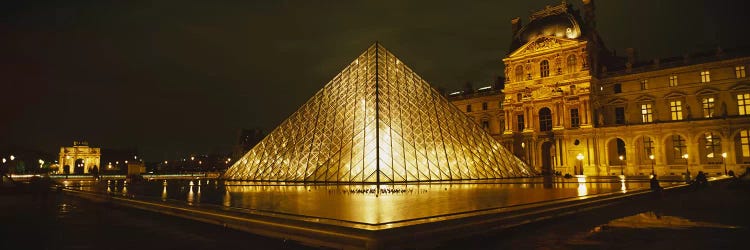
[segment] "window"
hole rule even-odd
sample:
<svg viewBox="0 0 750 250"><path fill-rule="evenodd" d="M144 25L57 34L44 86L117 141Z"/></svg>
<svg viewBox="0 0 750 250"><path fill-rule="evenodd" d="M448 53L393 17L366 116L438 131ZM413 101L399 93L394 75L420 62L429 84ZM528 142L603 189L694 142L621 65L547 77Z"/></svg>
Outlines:
<svg viewBox="0 0 750 250"><path fill-rule="evenodd" d="M703 71L701 71L701 82L703 83L707 83L711 81L710 78L710 72L707 70Z"/></svg>
<svg viewBox="0 0 750 250"><path fill-rule="evenodd" d="M489 121L485 120L484 120L480 123L482 124L482 128L486 130L489 130Z"/></svg>
<svg viewBox="0 0 750 250"><path fill-rule="evenodd" d="M683 118L681 102L682 101L676 100L669 102L671 117L672 120L682 120Z"/></svg>
<svg viewBox="0 0 750 250"><path fill-rule="evenodd" d="M552 128L552 119L551 110L548 108L542 108L539 112L539 121L540 131L550 131Z"/></svg>
<svg viewBox="0 0 750 250"><path fill-rule="evenodd" d="M466 112L472 112L472 108L471 104L470 104L466 106Z"/></svg>
<svg viewBox="0 0 750 250"><path fill-rule="evenodd" d="M740 115L750 115L750 93L746 93L742 94L737 94L737 99L739 112L737 113Z"/></svg>
<svg viewBox="0 0 750 250"><path fill-rule="evenodd" d="M653 154L654 143L652 139L650 137L644 136L643 139L643 143L645 155L648 158L649 155Z"/></svg>
<svg viewBox="0 0 750 250"><path fill-rule="evenodd" d="M482 102L482 110L487 110L488 108L488 103L484 102L483 104Z"/></svg>
<svg viewBox="0 0 750 250"><path fill-rule="evenodd" d="M674 87L678 86L678 79L677 75L672 75L670 76L669 77L669 87Z"/></svg>
<svg viewBox="0 0 750 250"><path fill-rule="evenodd" d="M543 79L543 77L548 77L549 75L549 62L546 60L542 60L540 64L540 75Z"/></svg>
<svg viewBox="0 0 750 250"><path fill-rule="evenodd" d="M525 129L524 122L524 116L522 115L518 115L517 118L517 123L519 132L520 130L524 130Z"/></svg>
<svg viewBox="0 0 750 250"><path fill-rule="evenodd" d="M735 68L736 78L744 78L746 77L745 66L743 65L739 66L736 66Z"/></svg>
<svg viewBox="0 0 750 250"><path fill-rule="evenodd" d="M623 107L616 107L615 110L615 123L618 124L625 124L625 108Z"/></svg>
<svg viewBox="0 0 750 250"><path fill-rule="evenodd" d="M570 115L571 123L571 127L577 128L580 127L580 122L579 113L577 108L573 109L570 109Z"/></svg>
<svg viewBox="0 0 750 250"><path fill-rule="evenodd" d="M740 131L740 141L742 156L745 157L750 157L750 130L745 129Z"/></svg>
<svg viewBox="0 0 750 250"><path fill-rule="evenodd" d="M516 94L517 100L518 101L520 101L518 102L522 101L522 97L523 97L522 93L518 93Z"/></svg>
<svg viewBox="0 0 750 250"><path fill-rule="evenodd" d="M621 84L618 83L613 85L613 89L615 94L617 93L621 93L622 91Z"/></svg>
<svg viewBox="0 0 750 250"><path fill-rule="evenodd" d="M643 104L641 105L642 121L644 123L649 123L653 122L653 113L652 104Z"/></svg>
<svg viewBox="0 0 750 250"><path fill-rule="evenodd" d="M682 158L685 152L686 153L687 153L686 148L686 143L684 138L683 138L679 135L672 135L672 140L673 152L672 159L684 159Z"/></svg>
<svg viewBox="0 0 750 250"><path fill-rule="evenodd" d="M715 111L714 105L715 107L714 98L715 97L707 97L702 99L702 103L703 117L706 118L710 118L715 116L714 109Z"/></svg>
<svg viewBox="0 0 750 250"><path fill-rule="evenodd" d="M523 66L521 65L517 65L515 69L515 81L520 81L518 82L525 80L523 79L524 77Z"/></svg>
<svg viewBox="0 0 750 250"><path fill-rule="evenodd" d="M643 79L643 81L642 79L640 83L641 89L642 90L647 90L648 88L648 81L647 79Z"/></svg>
<svg viewBox="0 0 750 250"><path fill-rule="evenodd" d="M577 62L575 55L569 55L567 58L567 65L566 70L567 68L567 73L574 73L576 70L576 60Z"/></svg>
<svg viewBox="0 0 750 250"><path fill-rule="evenodd" d="M576 90L576 86L574 85L570 85L570 94L572 94L570 95L575 94Z"/></svg>
<svg viewBox="0 0 750 250"><path fill-rule="evenodd" d="M721 148L720 141L721 143L720 137L719 137L711 132L707 132L709 133L705 133L705 152L706 158L710 159L715 158L721 157Z"/></svg>

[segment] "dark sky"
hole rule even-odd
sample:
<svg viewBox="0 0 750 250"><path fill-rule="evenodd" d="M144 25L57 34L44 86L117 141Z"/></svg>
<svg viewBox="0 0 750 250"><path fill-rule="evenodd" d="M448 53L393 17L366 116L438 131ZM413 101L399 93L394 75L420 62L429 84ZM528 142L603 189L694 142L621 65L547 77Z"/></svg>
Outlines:
<svg viewBox="0 0 750 250"><path fill-rule="evenodd" d="M503 72L501 59L507 54L510 40L510 19L519 15L527 23L529 12L560 1L548 0L511 1L386 1L189 1L105 1L101 0L83 1L68 0L49 3L34 1L3 1L0 7L0 146L20 146L53 152L81 137L93 145L108 148L137 148L148 160L157 161L192 152L210 153L229 149L235 143L239 128L261 127L270 130L288 116L377 39L431 84L453 90L469 80L477 86L487 85ZM743 1L695 1L673 0L600 1L596 1L598 30L608 47L621 51L628 47L636 48L641 59L680 55L690 51L714 49L717 45L733 47L749 43L750 22Z"/></svg>

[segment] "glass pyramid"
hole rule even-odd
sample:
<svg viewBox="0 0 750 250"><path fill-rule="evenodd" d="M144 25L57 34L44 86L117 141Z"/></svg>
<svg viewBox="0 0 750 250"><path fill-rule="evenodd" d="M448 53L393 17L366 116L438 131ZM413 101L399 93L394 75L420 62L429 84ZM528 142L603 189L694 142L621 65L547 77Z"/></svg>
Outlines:
<svg viewBox="0 0 750 250"><path fill-rule="evenodd" d="M427 83L382 46L376 43L369 48L259 143L234 164L225 174L225 178L237 180L354 183L374 183L486 179L529 176L534 174L530 168L496 141L471 119L450 103Z"/></svg>

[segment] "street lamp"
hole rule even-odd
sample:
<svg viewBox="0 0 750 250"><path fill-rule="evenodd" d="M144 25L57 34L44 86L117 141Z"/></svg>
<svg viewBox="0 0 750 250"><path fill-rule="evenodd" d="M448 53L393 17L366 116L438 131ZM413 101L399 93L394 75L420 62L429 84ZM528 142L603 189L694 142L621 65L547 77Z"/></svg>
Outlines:
<svg viewBox="0 0 750 250"><path fill-rule="evenodd" d="M622 155L620 155L619 158L621 165L621 175L624 175L624 161L623 163L624 156Z"/></svg>
<svg viewBox="0 0 750 250"><path fill-rule="evenodd" d="M655 158L653 154L649 155L650 160L651 158L652 171L652 175L656 174L655 173L654 166L654 158Z"/></svg>
<svg viewBox="0 0 750 250"><path fill-rule="evenodd" d="M720 155L722 156L722 160L724 165L724 169L725 175L729 174L727 173L726 162L727 153L725 152L724 152Z"/></svg>
<svg viewBox="0 0 750 250"><path fill-rule="evenodd" d="M12 162L15 158L15 156L14 155L10 155L10 159Z"/></svg>
<svg viewBox="0 0 750 250"><path fill-rule="evenodd" d="M688 154L686 153L682 156L683 160L684 158L686 162L686 175L685 177L688 182L690 178L689 165L688 158Z"/></svg>
<svg viewBox="0 0 750 250"><path fill-rule="evenodd" d="M581 170L581 174L583 174L582 159L583 161L584 155L582 153L578 153L578 156L577 154L576 158L579 162ZM579 174L577 172L577 170L575 174Z"/></svg>

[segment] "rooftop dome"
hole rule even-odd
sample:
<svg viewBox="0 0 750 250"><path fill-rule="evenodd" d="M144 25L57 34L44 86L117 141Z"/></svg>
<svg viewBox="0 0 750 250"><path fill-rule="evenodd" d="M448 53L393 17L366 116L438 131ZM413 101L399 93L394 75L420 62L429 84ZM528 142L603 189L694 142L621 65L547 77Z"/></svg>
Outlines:
<svg viewBox="0 0 750 250"><path fill-rule="evenodd" d="M532 13L530 17L530 22L522 27L516 34L514 38L522 44L541 36L553 36L574 39L582 35L580 22L580 18L577 12L571 9L571 5L564 3L556 6L548 6L544 9Z"/></svg>

